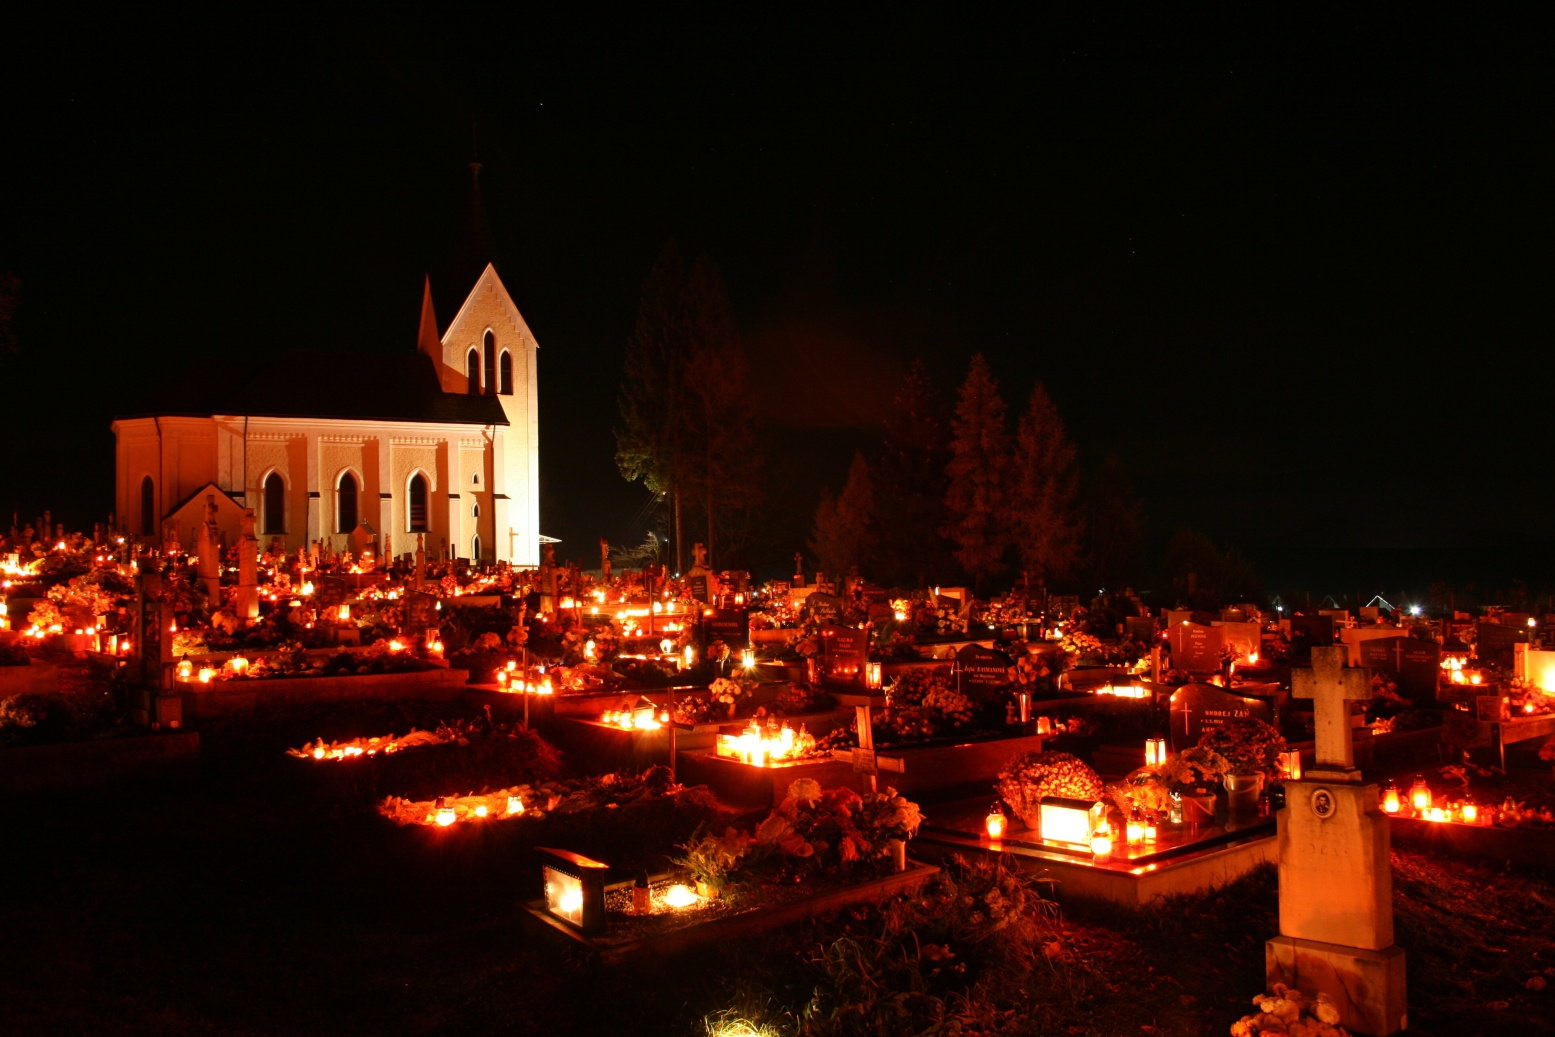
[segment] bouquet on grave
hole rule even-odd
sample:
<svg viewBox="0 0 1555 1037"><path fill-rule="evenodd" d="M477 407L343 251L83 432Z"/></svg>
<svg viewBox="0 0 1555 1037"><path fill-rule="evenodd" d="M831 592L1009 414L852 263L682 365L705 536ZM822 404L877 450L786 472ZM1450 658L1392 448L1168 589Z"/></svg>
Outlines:
<svg viewBox="0 0 1555 1037"><path fill-rule="evenodd" d="M1276 982L1273 995L1258 995L1251 1000L1261 1011L1244 1017L1231 1025L1231 1037L1256 1037L1261 1034L1280 1034L1292 1037L1349 1037L1348 1032L1339 1024L1340 1016L1338 1008L1326 994L1319 994L1313 1002L1297 990Z"/></svg>
<svg viewBox="0 0 1555 1037"><path fill-rule="evenodd" d="M730 678L716 678L710 686L710 700L725 706L733 705L750 696L754 683L748 685Z"/></svg>
<svg viewBox="0 0 1555 1037"><path fill-rule="evenodd" d="M836 701L834 695L817 685L811 685L801 682L794 682L779 694L774 704L774 711L780 715L794 715L824 711L834 707Z"/></svg>
<svg viewBox="0 0 1555 1037"><path fill-rule="evenodd" d="M1223 726L1204 730L1197 746L1221 756L1226 761L1227 773L1234 775L1262 774L1267 781L1279 777L1279 755L1286 751L1286 741L1279 731L1269 724L1254 717L1240 717L1232 720Z"/></svg>
<svg viewBox="0 0 1555 1037"><path fill-rule="evenodd" d="M1098 774L1078 758L1063 752L1021 752L1007 762L999 773L997 787L1001 797L1032 828L1038 827L1040 800L1045 797L1057 797L1094 802L1102 796L1103 784Z"/></svg>

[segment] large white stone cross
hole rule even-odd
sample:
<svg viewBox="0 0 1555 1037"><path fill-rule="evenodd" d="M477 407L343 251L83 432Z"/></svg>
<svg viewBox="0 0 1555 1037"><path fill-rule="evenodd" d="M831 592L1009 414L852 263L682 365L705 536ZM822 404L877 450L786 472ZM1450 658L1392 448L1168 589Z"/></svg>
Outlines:
<svg viewBox="0 0 1555 1037"><path fill-rule="evenodd" d="M1317 768L1350 772L1355 772L1349 702L1372 698L1369 672L1362 668L1351 668L1346 665L1347 647L1342 644L1328 647L1312 647L1312 667L1292 669L1292 696L1313 699Z"/></svg>

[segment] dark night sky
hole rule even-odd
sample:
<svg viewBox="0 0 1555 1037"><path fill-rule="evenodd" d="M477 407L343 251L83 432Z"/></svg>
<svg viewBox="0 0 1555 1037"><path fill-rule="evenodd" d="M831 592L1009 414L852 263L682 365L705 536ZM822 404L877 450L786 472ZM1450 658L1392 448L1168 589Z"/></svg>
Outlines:
<svg viewBox="0 0 1555 1037"><path fill-rule="evenodd" d="M906 8L622 13L612 7L360 16L257 12L247 21L158 22L141 13L20 25L1 75L7 107L0 161L0 267L23 278L22 355L8 363L0 505L85 525L111 508L111 418L148 386L206 351L318 348L412 350L421 275L451 248L466 196L473 121L503 275L540 340L545 529L574 545L639 538L641 493L620 481L612 462L616 383L641 280L668 236L722 263L749 343L766 415L791 447L793 514L809 515L822 483L840 484L853 445L869 442L906 362L922 355L948 392L981 349L1017 409L1037 377L1046 381L1087 461L1118 450L1144 498L1156 546L1182 524L1248 552L1271 587L1421 586L1433 577L1554 581L1555 481L1549 476L1551 77L1549 25L1474 6L1391 5L1316 17L1303 7L1104 16L1084 4L1010 16L921 3Z"/></svg>

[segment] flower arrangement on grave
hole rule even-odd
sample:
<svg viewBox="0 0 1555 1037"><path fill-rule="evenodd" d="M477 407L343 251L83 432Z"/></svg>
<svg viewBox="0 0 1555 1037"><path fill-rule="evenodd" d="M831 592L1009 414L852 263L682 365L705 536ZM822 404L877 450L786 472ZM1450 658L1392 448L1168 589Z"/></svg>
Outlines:
<svg viewBox="0 0 1555 1037"><path fill-rule="evenodd" d="M1257 995L1251 1001L1260 1011L1246 1016L1231 1025L1231 1037L1256 1037L1261 1034L1279 1034L1291 1037L1349 1037L1348 1031L1339 1025L1340 1011L1326 994L1319 994L1315 1000L1310 1000L1298 990L1276 982L1273 995Z"/></svg>
<svg viewBox="0 0 1555 1037"><path fill-rule="evenodd" d="M886 688L886 705L871 718L877 748L889 748L947 737L970 726L974 718L975 708L973 702L950 684L947 670L941 668L932 670L914 669L902 675ZM819 740L817 749L826 750L848 748L858 745L856 721L852 724L836 729Z"/></svg>
<svg viewBox="0 0 1555 1037"><path fill-rule="evenodd" d="M800 613L787 598L767 601L760 609L752 610L749 619L749 625L751 630L780 629L789 629L799 627L803 621Z"/></svg>
<svg viewBox="0 0 1555 1037"><path fill-rule="evenodd" d="M1280 775L1279 756L1286 751L1286 741L1279 731L1271 725L1254 717L1241 717L1232 720L1222 726L1204 730L1197 746L1219 755L1226 763L1225 773L1240 776L1261 775L1267 780L1274 780Z"/></svg>
<svg viewBox="0 0 1555 1037"><path fill-rule="evenodd" d="M757 842L749 834L729 826L721 836L699 830L689 841L681 846L682 855L671 859L671 863L685 870L695 885L698 895L705 897L726 895L735 891L741 884L736 877Z"/></svg>
<svg viewBox="0 0 1555 1037"><path fill-rule="evenodd" d="M818 782L802 778L791 784L786 797L756 829L755 840L760 846L770 848L781 855L787 867L797 872L850 870L857 865L879 862L889 854L891 841L911 839L922 822L919 808L892 789L861 795L848 788L822 789Z"/></svg>
<svg viewBox="0 0 1555 1037"><path fill-rule="evenodd" d="M704 656L707 662L721 667L726 663L732 651L727 643L720 639L711 641L705 649Z"/></svg>
<svg viewBox="0 0 1555 1037"><path fill-rule="evenodd" d="M999 772L997 787L1001 797L1029 826L1038 827L1040 801L1044 796L1090 801L1098 800L1104 792L1102 780L1093 769L1073 755L1055 751L1042 752L1023 752L1011 758Z"/></svg>
<svg viewBox="0 0 1555 1037"><path fill-rule="evenodd" d="M1011 681L1025 690L1052 675L1053 669L1051 658L1047 653L1034 654L1026 650L1021 650L1009 672Z"/></svg>
<svg viewBox="0 0 1555 1037"><path fill-rule="evenodd" d="M727 706L708 696L686 696L677 698L674 704L673 715L675 721L684 724L699 724L711 722L715 719L726 719L728 714Z"/></svg>
<svg viewBox="0 0 1555 1037"><path fill-rule="evenodd" d="M886 662L918 660L919 654L910 636L898 629L884 624L875 628L871 640L868 658L872 661Z"/></svg>
<svg viewBox="0 0 1555 1037"><path fill-rule="evenodd" d="M754 688L754 682L745 682L728 678L717 678L710 684L710 696L711 700L726 707L735 707L742 701L750 697Z"/></svg>
<svg viewBox="0 0 1555 1037"><path fill-rule="evenodd" d="M915 835L923 819L917 805L890 788L861 795L847 788L824 789L814 780L801 779L792 783L785 797L751 834L729 826L721 836L700 828L681 848L682 854L671 861L688 873L702 895L735 895L749 891L760 882L792 883L818 873L836 875L892 867L893 843L904 843Z"/></svg>
<svg viewBox="0 0 1555 1037"><path fill-rule="evenodd" d="M780 692L774 704L774 711L779 715L796 715L824 711L834 708L836 703L835 696L820 686L801 682L793 682Z"/></svg>
<svg viewBox="0 0 1555 1037"><path fill-rule="evenodd" d="M1065 630L1060 639L1060 646L1072 664L1107 665L1126 665L1139 659L1137 646L1127 643L1115 645L1105 644L1097 637L1083 630L1071 628Z"/></svg>
<svg viewBox="0 0 1555 1037"><path fill-rule="evenodd" d="M1542 715L1555 712L1555 694L1547 691L1538 685L1521 678L1515 678L1511 681L1508 691L1510 713L1513 717Z"/></svg>

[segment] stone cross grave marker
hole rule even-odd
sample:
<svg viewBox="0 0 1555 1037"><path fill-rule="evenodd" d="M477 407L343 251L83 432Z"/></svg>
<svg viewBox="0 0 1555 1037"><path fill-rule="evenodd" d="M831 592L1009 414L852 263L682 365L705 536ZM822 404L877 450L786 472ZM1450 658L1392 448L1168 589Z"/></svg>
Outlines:
<svg viewBox="0 0 1555 1037"><path fill-rule="evenodd" d="M1316 767L1313 771L1329 771L1338 780L1360 780L1360 773L1354 766L1353 730L1351 726L1349 702L1371 699L1370 677L1366 669L1346 667L1347 649L1343 646L1313 647L1311 667L1295 667L1292 672L1292 697L1310 699L1314 702L1315 750Z"/></svg>
<svg viewBox="0 0 1555 1037"><path fill-rule="evenodd" d="M1293 668L1293 695L1313 699L1317 734L1316 763L1300 781L1286 781L1286 806L1277 814L1280 935L1266 943L1266 978L1271 990L1276 982L1297 988L1309 997L1326 994L1339 1011L1341 1024L1352 1031L1386 1037L1407 1027L1404 951L1394 944L1389 818L1380 808L1376 783L1364 783L1353 761L1349 702L1371 697L1367 670L1346 666L1347 648L1342 646L1313 646L1311 667Z"/></svg>

